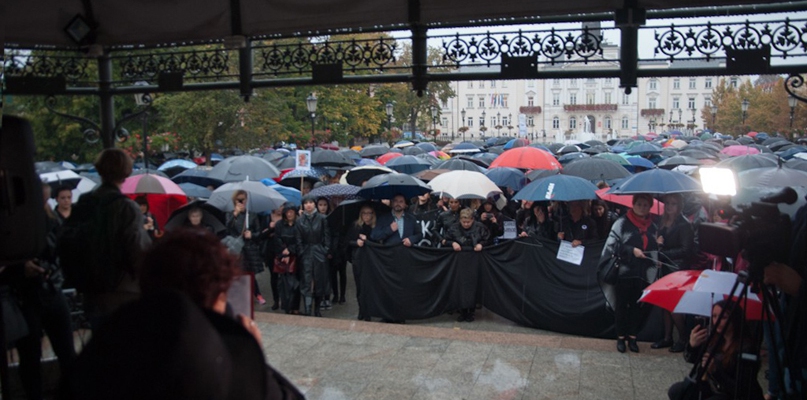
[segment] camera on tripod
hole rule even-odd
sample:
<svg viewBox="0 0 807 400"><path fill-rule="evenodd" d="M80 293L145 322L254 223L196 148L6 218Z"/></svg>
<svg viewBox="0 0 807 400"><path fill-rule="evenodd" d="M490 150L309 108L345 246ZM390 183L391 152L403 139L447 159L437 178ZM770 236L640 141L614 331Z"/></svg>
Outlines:
<svg viewBox="0 0 807 400"><path fill-rule="evenodd" d="M794 189L787 187L778 192L745 206L739 206L740 210L734 210L733 216L728 224L718 223L702 223L699 228L699 234L700 250L723 257L736 258L742 251L745 258L750 262L749 277L752 282L758 282L762 280L764 267L775 261L787 264L791 245L791 220L789 216L781 212L778 207L779 203L794 204L798 196Z"/></svg>

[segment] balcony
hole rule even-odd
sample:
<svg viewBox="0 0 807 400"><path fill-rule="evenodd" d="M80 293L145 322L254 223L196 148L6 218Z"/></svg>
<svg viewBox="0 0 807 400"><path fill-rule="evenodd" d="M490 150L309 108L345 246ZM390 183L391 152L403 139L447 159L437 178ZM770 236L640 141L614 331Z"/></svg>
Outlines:
<svg viewBox="0 0 807 400"><path fill-rule="evenodd" d="M529 115L541 114L542 110L541 106L523 106L519 108L519 113Z"/></svg>
<svg viewBox="0 0 807 400"><path fill-rule="evenodd" d="M643 117L659 117L665 115L665 110L663 109L651 108L653 109L642 109L639 114Z"/></svg>
<svg viewBox="0 0 807 400"><path fill-rule="evenodd" d="M617 111L617 104L574 104L572 105L568 104L563 106L565 112L580 112L584 111L591 112L613 112Z"/></svg>

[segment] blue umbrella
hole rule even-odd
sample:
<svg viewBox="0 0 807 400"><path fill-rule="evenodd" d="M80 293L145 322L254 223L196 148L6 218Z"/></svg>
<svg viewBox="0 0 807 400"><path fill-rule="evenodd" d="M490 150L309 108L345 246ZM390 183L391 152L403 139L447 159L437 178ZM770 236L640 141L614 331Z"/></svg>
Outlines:
<svg viewBox="0 0 807 400"><path fill-rule="evenodd" d="M394 158L388 161L385 166L398 172L408 174L413 174L430 168L432 164L425 160L412 155L405 155L405 156Z"/></svg>
<svg viewBox="0 0 807 400"><path fill-rule="evenodd" d="M203 198L209 198L212 193L212 191L203 186L187 182L177 185L183 190L188 197Z"/></svg>
<svg viewBox="0 0 807 400"><path fill-rule="evenodd" d="M161 165L158 169L160 171L164 171L170 168L178 167L186 169L193 169L197 167L197 164L189 160L181 159L175 159L167 161Z"/></svg>
<svg viewBox="0 0 807 400"><path fill-rule="evenodd" d="M508 187L516 191L520 190L527 184L527 179L524 173L519 169L507 167L497 167L485 171L485 175L499 187Z"/></svg>
<svg viewBox="0 0 807 400"><path fill-rule="evenodd" d="M636 174L626 179L610 189L607 193L622 194L634 194L645 193L656 194L679 193L700 192L702 191L700 183L696 180L680 172L663 169L650 169Z"/></svg>
<svg viewBox="0 0 807 400"><path fill-rule="evenodd" d="M651 169L655 168L656 166L654 163L649 160L642 157L627 157L628 162L634 167L641 167Z"/></svg>
<svg viewBox="0 0 807 400"><path fill-rule="evenodd" d="M527 144L526 140L518 138L514 139L512 139L507 142L503 147L504 150L508 150L515 147L522 147L527 145Z"/></svg>
<svg viewBox="0 0 807 400"><path fill-rule="evenodd" d="M361 160L357 161L357 166L382 166L379 162L374 159L366 158L362 158Z"/></svg>
<svg viewBox="0 0 807 400"><path fill-rule="evenodd" d="M274 180L270 179L264 179L260 181L265 185L270 187L279 193L284 197L291 203L296 206L301 205L301 192L297 189L277 184Z"/></svg>
<svg viewBox="0 0 807 400"><path fill-rule="evenodd" d="M486 153L478 153L473 155L472 158L477 159L479 159L483 161L489 165L498 157L498 155L493 153L489 153L485 152Z"/></svg>
<svg viewBox="0 0 807 400"><path fill-rule="evenodd" d="M807 152L807 147L801 146L793 146L783 151L778 154L782 159L787 160L791 159L794 155L798 153Z"/></svg>
<svg viewBox="0 0 807 400"><path fill-rule="evenodd" d="M417 144L414 146L422 149L427 152L436 151L440 150L432 143L428 142L422 142Z"/></svg>
<svg viewBox="0 0 807 400"><path fill-rule="evenodd" d="M224 158L221 154L217 153L212 153L210 157L210 159L212 162L216 162L224 160Z"/></svg>
<svg viewBox="0 0 807 400"><path fill-rule="evenodd" d="M597 187L587 180L575 176L565 175L554 175L539 179L527 185L513 197L513 200L544 201L569 201L597 199Z"/></svg>
<svg viewBox="0 0 807 400"><path fill-rule="evenodd" d="M589 158L591 156L587 154L582 152L571 152L573 153L568 153L563 155L558 158L558 161L562 164L566 164L577 160Z"/></svg>
<svg viewBox="0 0 807 400"><path fill-rule="evenodd" d="M543 145L541 144L533 143L528 146L530 147L534 147L548 152L553 153L550 149Z"/></svg>
<svg viewBox="0 0 807 400"><path fill-rule="evenodd" d="M378 175L368 180L358 193L359 196L366 199L391 199L397 194L402 194L408 199L427 193L429 193L433 190L422 181L409 175L398 173L390 173L388 174Z"/></svg>

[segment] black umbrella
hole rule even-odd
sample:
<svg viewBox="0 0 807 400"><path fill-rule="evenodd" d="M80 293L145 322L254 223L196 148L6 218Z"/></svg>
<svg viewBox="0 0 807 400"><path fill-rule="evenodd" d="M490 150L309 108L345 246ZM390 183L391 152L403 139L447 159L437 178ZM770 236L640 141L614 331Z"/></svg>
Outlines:
<svg viewBox="0 0 807 400"><path fill-rule="evenodd" d="M380 145L369 145L361 150L359 153L364 158L373 158L387 153L391 150L388 147Z"/></svg>
<svg viewBox="0 0 807 400"><path fill-rule="evenodd" d="M208 175L211 169L199 167L199 168L186 170L172 177L171 180L178 184L185 183L190 183L205 187L210 186L216 188L225 183L220 180L211 178Z"/></svg>
<svg viewBox="0 0 807 400"><path fill-rule="evenodd" d="M735 140L741 144L745 145L749 144L754 143L754 140L752 138L745 136L738 138Z"/></svg>
<svg viewBox="0 0 807 400"><path fill-rule="evenodd" d="M560 155L572 153L579 152L582 150L579 146L573 145L567 145L557 150L555 153Z"/></svg>
<svg viewBox="0 0 807 400"><path fill-rule="evenodd" d="M680 152L679 151L679 155L693 158L701 160L706 159L712 159L716 160L718 157L706 151L692 149L688 149Z"/></svg>
<svg viewBox="0 0 807 400"><path fill-rule="evenodd" d="M438 164L443 161L442 160L430 154L427 153L423 154L419 154L414 157L424 160L429 163L430 167Z"/></svg>
<svg viewBox="0 0 807 400"><path fill-rule="evenodd" d="M362 159L361 155L357 151L350 149L342 149L344 150L339 150L339 153L343 154L345 157L350 159L354 161L354 162Z"/></svg>
<svg viewBox="0 0 807 400"><path fill-rule="evenodd" d="M795 169L775 167L769 167L767 168L757 168L744 171L738 174L738 186L743 187L757 187L780 188L787 186L803 186L807 187L807 172L802 171Z"/></svg>
<svg viewBox="0 0 807 400"><path fill-rule="evenodd" d="M194 208L198 208L202 210L203 217L201 223L212 228L213 232L217 234L227 229L224 224L224 213L220 210L200 200L189 203L182 207L173 211L170 216L164 227L165 231L191 225L188 219L188 212Z"/></svg>
<svg viewBox="0 0 807 400"><path fill-rule="evenodd" d="M390 207L380 202L363 200L346 200L338 205L327 217L330 226L334 229L342 230L340 229L356 222L360 215L361 208L365 205L369 205L374 208L377 216L383 213L387 213L391 212Z"/></svg>
<svg viewBox="0 0 807 400"><path fill-rule="evenodd" d="M187 182L185 183L177 184L188 197L199 198L209 198L213 192L206 187Z"/></svg>
<svg viewBox="0 0 807 400"><path fill-rule="evenodd" d="M296 158L292 155L290 155L275 161L273 164L280 170L293 169L296 167Z"/></svg>
<svg viewBox="0 0 807 400"><path fill-rule="evenodd" d="M761 144L765 146L770 146L774 144L775 143L783 141L787 142L788 140L782 137L772 137L763 141Z"/></svg>
<svg viewBox="0 0 807 400"><path fill-rule="evenodd" d="M784 167L799 170L807 172L807 160L800 159L796 158L793 158L784 163Z"/></svg>
<svg viewBox="0 0 807 400"><path fill-rule="evenodd" d="M783 150L787 148L787 146L791 146L796 144L786 140L782 141L779 141L767 146L770 150L774 152Z"/></svg>
<svg viewBox="0 0 807 400"><path fill-rule="evenodd" d="M378 175L387 174L393 172L393 170L382 166L361 166L349 170L343 177L345 183L356 186L362 186L363 183Z"/></svg>
<svg viewBox="0 0 807 400"><path fill-rule="evenodd" d="M433 169L465 170L479 172L484 172L484 168L481 167L475 163L470 161L457 158L453 158L442 162L434 166Z"/></svg>
<svg viewBox="0 0 807 400"><path fill-rule="evenodd" d="M741 155L743 156L732 157L724 160L716 164L715 167L728 168L738 173L746 170L758 168L775 167L778 165L777 161L767 157L756 155Z"/></svg>
<svg viewBox="0 0 807 400"><path fill-rule="evenodd" d="M629 149L627 152L628 155L645 155L658 154L662 152L662 148L656 145L648 143L643 143Z"/></svg>
<svg viewBox="0 0 807 400"><path fill-rule="evenodd" d="M402 194L407 199L431 192L433 190L422 181L407 174L393 173L382 175L370 178L358 193L359 196L366 199L391 199L398 194Z"/></svg>
<svg viewBox="0 0 807 400"><path fill-rule="evenodd" d="M589 140L584 143L587 144L593 147L596 146L601 146L606 144L598 140Z"/></svg>
<svg viewBox="0 0 807 400"><path fill-rule="evenodd" d="M684 156L679 155L663 160L657 164L658 167L668 169L673 169L678 166L683 165L701 165L701 161L695 158Z"/></svg>
<svg viewBox="0 0 807 400"><path fill-rule="evenodd" d="M489 167L490 163L485 161L483 158L473 156L463 155L464 156L460 156L456 157L457 159L469 161L473 163L482 168L486 169Z"/></svg>
<svg viewBox="0 0 807 400"><path fill-rule="evenodd" d="M356 166L355 162L342 153L336 151L317 148L313 151L311 164L315 166L326 167L336 167L338 168Z"/></svg>
<svg viewBox="0 0 807 400"><path fill-rule="evenodd" d="M385 166L400 173L413 174L430 168L434 164L432 164L424 159L411 155L405 155L405 156L394 158L388 161Z"/></svg>
<svg viewBox="0 0 807 400"><path fill-rule="evenodd" d="M417 147L422 149L427 152L435 151L439 150L437 146L436 147L433 143L425 142L420 142L422 143L418 143L413 147Z"/></svg>
<svg viewBox="0 0 807 400"><path fill-rule="evenodd" d="M561 169L554 169L544 170L533 170L527 173L526 176L529 181L533 181L550 176L556 175L560 174Z"/></svg>
<svg viewBox="0 0 807 400"><path fill-rule="evenodd" d="M588 158L569 163L561 172L562 174L580 177L590 181L598 180L603 181L608 180L625 178L631 175L629 171L616 162L601 158Z"/></svg>
<svg viewBox="0 0 807 400"><path fill-rule="evenodd" d="M274 163L288 155L287 153L273 150L264 154L261 158L274 164Z"/></svg>
<svg viewBox="0 0 807 400"><path fill-rule="evenodd" d="M311 190L309 195L315 198L324 197L330 199L334 197L345 199L354 199L358 198L357 193L361 188L357 186L347 184L329 184Z"/></svg>
<svg viewBox="0 0 807 400"><path fill-rule="evenodd" d="M427 151L420 147L414 146L409 146L403 149L403 154L406 155L410 155L414 156L415 155L425 154L428 152Z"/></svg>
<svg viewBox="0 0 807 400"><path fill-rule="evenodd" d="M244 181L248 179L251 181L259 181L266 178L274 178L280 176L280 171L273 164L261 158L248 155L228 157L217 164L209 173L208 177L226 182L233 182Z"/></svg>

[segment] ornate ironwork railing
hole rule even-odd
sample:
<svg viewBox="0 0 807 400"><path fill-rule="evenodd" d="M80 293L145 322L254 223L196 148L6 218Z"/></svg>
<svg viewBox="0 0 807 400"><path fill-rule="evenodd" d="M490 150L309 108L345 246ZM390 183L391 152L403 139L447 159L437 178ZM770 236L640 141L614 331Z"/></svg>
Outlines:
<svg viewBox="0 0 807 400"><path fill-rule="evenodd" d="M543 111L541 106L523 106L519 108L519 113L526 114L539 114Z"/></svg>
<svg viewBox="0 0 807 400"><path fill-rule="evenodd" d="M612 112L617 111L617 104L575 104L577 105L569 104L563 105L564 111L569 112L589 111L600 112Z"/></svg>
<svg viewBox="0 0 807 400"><path fill-rule="evenodd" d="M663 57L672 62L687 58L711 60L715 58L725 57L727 49L738 50L757 50L769 46L771 50L771 57L785 59L790 57L807 55L807 19L793 19L787 18L783 20L750 22L716 23L671 25L664 27L644 27L640 30L653 30L655 43L655 54Z"/></svg>
<svg viewBox="0 0 807 400"><path fill-rule="evenodd" d="M9 77L29 77L50 78L63 77L70 86L93 86L97 78L97 71L94 60L84 57L79 54L61 51L33 50L7 50L5 54L3 67L5 75Z"/></svg>
<svg viewBox="0 0 807 400"><path fill-rule="evenodd" d="M153 50L132 51L124 53L114 53L112 57L113 69L117 77L117 83L130 85L138 81L147 81L155 83L160 73L181 73L184 79L193 82L205 82L237 79L238 73L238 58L235 50L226 50L221 44L213 44L171 51L151 49Z"/></svg>
<svg viewBox="0 0 807 400"><path fill-rule="evenodd" d="M665 110L663 109L652 108L650 109L641 109L639 114L643 117L654 117L661 116L665 115Z"/></svg>
<svg viewBox="0 0 807 400"><path fill-rule="evenodd" d="M500 63L502 56L517 57L534 57L537 63L553 65L566 62L587 63L597 61L619 62L618 59L607 60L602 58L604 41L601 31L613 28L593 29L586 27L579 29L555 29L554 27L547 30L520 30L511 32L495 33L488 32L480 34L458 34L431 37L442 39L443 62L457 67L481 63L489 66Z"/></svg>

